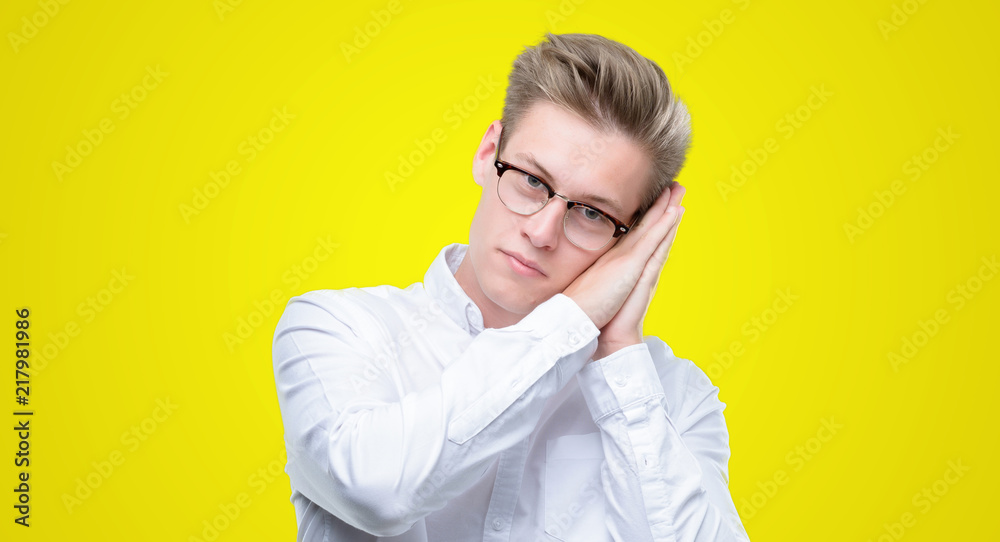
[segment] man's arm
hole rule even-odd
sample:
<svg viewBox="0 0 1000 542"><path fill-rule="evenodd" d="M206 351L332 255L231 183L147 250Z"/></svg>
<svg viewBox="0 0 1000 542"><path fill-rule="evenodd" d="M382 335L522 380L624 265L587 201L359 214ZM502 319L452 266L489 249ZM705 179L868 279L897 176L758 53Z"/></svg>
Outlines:
<svg viewBox="0 0 1000 542"><path fill-rule="evenodd" d="M666 395L649 347L663 341L643 342L643 323L685 209L680 205L686 190L677 183L664 190L635 227L563 291L587 313L601 332L595 360L577 375L591 414L601 430L605 459L602 479L608 506L608 526L617 540L715 541L747 540L728 492L728 435L716 389L699 369L690 364L684 382L671 382L672 395Z"/></svg>
<svg viewBox="0 0 1000 542"><path fill-rule="evenodd" d="M596 350L598 329L571 299L559 293L542 303L515 325L482 331L456 360L442 360L446 366L439 380L415 393L402 394L395 360L380 354L380 348L397 340L364 303L356 301L366 295L355 290L314 292L291 298L278 324L273 342L273 364L289 459L287 471L297 491L355 528L381 536L396 536L470 487L499 453L527 437L537 423L546 399L560 390Z"/></svg>
<svg viewBox="0 0 1000 542"><path fill-rule="evenodd" d="M622 349L603 359L594 361L580 371L577 377L592 417L600 429L605 459L601 472L606 502L605 522L615 541L740 542L748 540L728 488L728 433L722 412L726 405L718 399L718 390L691 361L676 358L659 338L649 337L643 343ZM670 375L670 381L664 381L658 370Z"/></svg>

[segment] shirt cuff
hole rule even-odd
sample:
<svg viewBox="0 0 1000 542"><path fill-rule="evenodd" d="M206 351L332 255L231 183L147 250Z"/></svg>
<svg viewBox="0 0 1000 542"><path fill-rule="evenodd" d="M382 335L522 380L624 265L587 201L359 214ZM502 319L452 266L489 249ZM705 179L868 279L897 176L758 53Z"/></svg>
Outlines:
<svg viewBox="0 0 1000 542"><path fill-rule="evenodd" d="M595 339L599 336L600 331L589 317L572 298L562 293L557 293L537 307L514 326L518 328L522 327L531 331L532 335L554 350L560 357L579 350L590 342L595 341L587 357L593 354L597 346Z"/></svg>
<svg viewBox="0 0 1000 542"><path fill-rule="evenodd" d="M606 357L587 364L577 375L579 386L595 423L610 415L623 411L629 419L628 405L646 402L653 398L664 396L664 391L647 344L644 342L623 348Z"/></svg>

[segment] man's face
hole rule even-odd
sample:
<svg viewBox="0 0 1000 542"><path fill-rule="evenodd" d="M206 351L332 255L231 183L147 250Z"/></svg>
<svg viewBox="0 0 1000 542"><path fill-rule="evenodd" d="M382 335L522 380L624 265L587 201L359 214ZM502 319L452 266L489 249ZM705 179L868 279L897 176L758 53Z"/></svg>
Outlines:
<svg viewBox="0 0 1000 542"><path fill-rule="evenodd" d="M481 310L487 327L501 327L514 323L541 303L560 292L618 241L613 240L600 250L586 250L575 245L566 238L563 226L567 203L558 197L551 198L544 208L532 215L520 215L508 209L497 195L498 178L494 160L500 129L500 121L494 121L488 128L474 157L473 176L483 191L471 225L468 252L456 274L456 279ZM627 224L632 224L651 170L650 160L634 143L622 137L597 131L576 115L548 102L539 102L534 105L512 134L506 134L499 158L544 180L558 193L570 199L590 204ZM537 271L526 270L517 260L535 267Z"/></svg>

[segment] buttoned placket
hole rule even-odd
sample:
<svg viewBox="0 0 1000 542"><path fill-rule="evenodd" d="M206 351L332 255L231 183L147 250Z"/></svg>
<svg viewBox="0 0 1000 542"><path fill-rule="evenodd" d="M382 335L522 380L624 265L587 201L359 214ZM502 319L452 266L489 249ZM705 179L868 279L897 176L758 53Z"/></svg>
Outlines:
<svg viewBox="0 0 1000 542"><path fill-rule="evenodd" d="M474 336L479 334L483 329L483 323L481 314L471 302L466 305L467 331Z"/></svg>
<svg viewBox="0 0 1000 542"><path fill-rule="evenodd" d="M498 467L484 527L483 541L506 542L510 541L512 521L517 502L529 448L529 437L500 454Z"/></svg>

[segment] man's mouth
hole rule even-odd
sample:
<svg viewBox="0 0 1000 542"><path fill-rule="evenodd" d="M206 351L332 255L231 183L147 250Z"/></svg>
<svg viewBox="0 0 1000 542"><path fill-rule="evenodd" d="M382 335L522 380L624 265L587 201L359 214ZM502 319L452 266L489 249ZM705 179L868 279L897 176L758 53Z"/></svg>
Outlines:
<svg viewBox="0 0 1000 542"><path fill-rule="evenodd" d="M515 252L500 251L508 258L508 262L515 271L524 276L545 276L545 274L537 263Z"/></svg>

